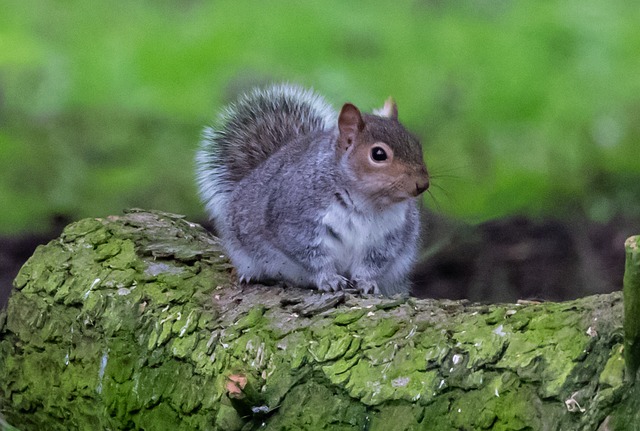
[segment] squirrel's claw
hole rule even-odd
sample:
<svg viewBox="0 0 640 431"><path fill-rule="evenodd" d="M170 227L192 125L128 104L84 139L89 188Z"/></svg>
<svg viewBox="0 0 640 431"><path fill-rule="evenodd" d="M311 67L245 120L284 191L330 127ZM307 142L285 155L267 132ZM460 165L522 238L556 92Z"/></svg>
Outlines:
<svg viewBox="0 0 640 431"><path fill-rule="evenodd" d="M349 281L344 277L338 274L334 274L329 276L322 276L320 281L317 284L319 290L327 292L335 292L339 291L344 290L348 287Z"/></svg>
<svg viewBox="0 0 640 431"><path fill-rule="evenodd" d="M363 294L380 294L380 290L378 286L376 281L368 279L363 279L357 278L353 280L354 286L357 291Z"/></svg>
<svg viewBox="0 0 640 431"><path fill-rule="evenodd" d="M352 281L338 274L328 275L321 276L319 281L317 284L319 290L326 292L334 292L348 290L354 291L363 294L380 294L380 290L376 281L369 279L356 277Z"/></svg>

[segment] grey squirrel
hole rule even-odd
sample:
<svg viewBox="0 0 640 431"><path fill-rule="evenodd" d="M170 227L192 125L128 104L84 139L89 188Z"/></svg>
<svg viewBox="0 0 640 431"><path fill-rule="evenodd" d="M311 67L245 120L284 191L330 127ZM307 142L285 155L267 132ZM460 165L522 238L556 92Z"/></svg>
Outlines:
<svg viewBox="0 0 640 431"><path fill-rule="evenodd" d="M363 293L406 294L410 289L409 274L417 254L419 230L419 218L416 198L428 188L429 180L420 142L399 123L397 105L389 97L383 108L371 114L362 114L354 104L345 103L338 115L323 98L309 90L285 83L246 93L222 112L219 126L205 128L201 145L196 157L197 179L200 195L236 270L241 281L285 281L296 285L330 291L353 288Z"/></svg>

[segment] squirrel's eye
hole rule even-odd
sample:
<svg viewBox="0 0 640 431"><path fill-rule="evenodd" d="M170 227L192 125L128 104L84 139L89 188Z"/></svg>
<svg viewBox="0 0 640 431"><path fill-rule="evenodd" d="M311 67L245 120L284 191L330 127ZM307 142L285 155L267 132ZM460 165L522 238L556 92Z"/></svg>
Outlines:
<svg viewBox="0 0 640 431"><path fill-rule="evenodd" d="M379 161L377 162L383 161L387 159L387 154L384 149L378 146L372 148L371 152L371 156L374 161Z"/></svg>

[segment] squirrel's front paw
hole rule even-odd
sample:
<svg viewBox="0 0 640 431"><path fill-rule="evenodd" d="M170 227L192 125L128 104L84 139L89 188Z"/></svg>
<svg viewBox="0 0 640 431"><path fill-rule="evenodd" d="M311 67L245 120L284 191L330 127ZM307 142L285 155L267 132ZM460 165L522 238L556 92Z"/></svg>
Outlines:
<svg viewBox="0 0 640 431"><path fill-rule="evenodd" d="M344 277L340 275L336 274L330 275L322 275L318 277L317 286L319 290L327 292L334 292L346 289L349 285L349 281Z"/></svg>
<svg viewBox="0 0 640 431"><path fill-rule="evenodd" d="M380 290L378 286L376 281L368 279L362 279L356 277L353 281L354 286L357 291L363 294L380 294Z"/></svg>

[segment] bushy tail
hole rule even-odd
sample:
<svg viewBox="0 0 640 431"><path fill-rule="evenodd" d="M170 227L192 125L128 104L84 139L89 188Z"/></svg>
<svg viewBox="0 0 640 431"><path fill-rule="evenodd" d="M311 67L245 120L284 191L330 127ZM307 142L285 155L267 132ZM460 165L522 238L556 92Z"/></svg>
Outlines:
<svg viewBox="0 0 640 431"><path fill-rule="evenodd" d="M314 132L329 130L335 127L337 115L324 99L311 91L295 86L282 84L262 89L256 89L244 95L235 103L227 107L222 113L217 127L209 127L204 130L202 142L196 158L198 188L209 214L217 223L225 218L228 194L234 189L235 184L282 146L296 137Z"/></svg>

